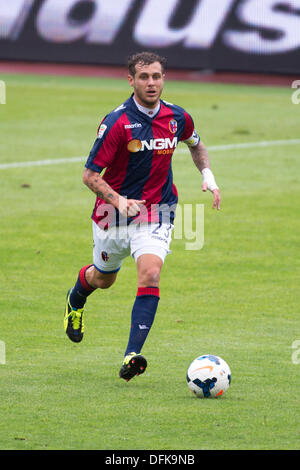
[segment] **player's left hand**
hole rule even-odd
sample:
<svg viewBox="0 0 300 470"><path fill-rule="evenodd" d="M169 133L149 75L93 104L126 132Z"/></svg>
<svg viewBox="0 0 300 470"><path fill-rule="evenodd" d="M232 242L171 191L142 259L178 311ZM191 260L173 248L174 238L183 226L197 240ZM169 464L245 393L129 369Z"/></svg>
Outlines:
<svg viewBox="0 0 300 470"><path fill-rule="evenodd" d="M220 190L218 189L216 189L212 191L213 195L213 202L212 209L217 208L217 210L220 210L221 200Z"/></svg>
<svg viewBox="0 0 300 470"><path fill-rule="evenodd" d="M219 189L215 189L211 191L213 195L213 202L212 209L217 208L217 210L220 210L221 200L220 190ZM208 187L207 183L203 181L202 186L202 191L205 192L207 191Z"/></svg>

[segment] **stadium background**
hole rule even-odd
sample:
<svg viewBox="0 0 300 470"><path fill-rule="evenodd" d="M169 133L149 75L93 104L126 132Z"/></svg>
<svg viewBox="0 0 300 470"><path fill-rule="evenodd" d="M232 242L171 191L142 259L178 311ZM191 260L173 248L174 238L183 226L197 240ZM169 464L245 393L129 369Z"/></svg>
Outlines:
<svg viewBox="0 0 300 470"><path fill-rule="evenodd" d="M2 383L0 449L299 449L299 362L291 360L299 329L299 259L298 255L299 211L299 107L291 103L291 83L300 78L300 0L14 0L0 2L0 80L6 83L7 98L5 106L0 105L1 127L0 157L2 238L1 243L1 340L6 344L6 363L0 365ZM166 98L190 109L208 144L216 176L224 197L223 211L216 218L205 199L205 247L197 256L182 249L184 241L175 240L162 283L161 307L153 333L146 346L151 358L149 372L127 388L119 384L117 375L135 287L134 266L124 263L120 282L112 293L103 293L105 312L100 298L90 299L85 343L79 352L66 342L61 321L65 292L77 271L90 255L90 212L93 200L81 183L82 167L102 114L111 110L128 96L126 60L130 53L150 49L168 57ZM207 352L221 355L232 366L233 385L222 401L197 403L187 394L185 369L196 356ZM186 153L178 147L174 168L183 202L195 204L199 201L199 178L186 161ZM135 412L128 405L135 396ZM184 293L181 278L184 265Z"/></svg>
<svg viewBox="0 0 300 470"><path fill-rule="evenodd" d="M44 61L67 63L124 65L126 59L132 52L147 49L155 50L168 58L168 68L216 71L239 71L269 73L284 73L295 74L300 71L300 21L298 1L256 0L163 0L116 0L112 2L105 0L15 0L11 2L0 2L0 59Z"/></svg>

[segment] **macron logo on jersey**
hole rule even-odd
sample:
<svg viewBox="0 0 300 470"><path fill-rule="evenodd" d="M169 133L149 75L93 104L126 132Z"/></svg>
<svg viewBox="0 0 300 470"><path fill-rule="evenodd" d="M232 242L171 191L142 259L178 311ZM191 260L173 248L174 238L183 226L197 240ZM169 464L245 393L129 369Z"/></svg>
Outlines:
<svg viewBox="0 0 300 470"><path fill-rule="evenodd" d="M129 142L127 147L130 152L135 153L140 151L149 150L157 150L158 154L162 154L171 153L172 149L176 148L178 142L178 138L174 137L173 139L167 138L162 138L152 139L149 141L144 140L142 141L138 139L134 139Z"/></svg>
<svg viewBox="0 0 300 470"><path fill-rule="evenodd" d="M125 130L126 129L130 129L141 128L142 126L142 124L140 123L133 123L135 124L130 124L124 125Z"/></svg>

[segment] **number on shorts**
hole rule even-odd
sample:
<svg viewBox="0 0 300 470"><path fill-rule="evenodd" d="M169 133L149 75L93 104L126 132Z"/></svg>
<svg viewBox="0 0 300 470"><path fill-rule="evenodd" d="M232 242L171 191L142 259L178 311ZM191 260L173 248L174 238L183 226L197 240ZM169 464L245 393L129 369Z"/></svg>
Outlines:
<svg viewBox="0 0 300 470"><path fill-rule="evenodd" d="M172 224L168 224L170 225L167 227L166 226L166 230L163 235L165 238L169 238L169 233L172 228ZM159 235L159 231L162 226L162 223L159 223L156 228L152 231L152 235L153 234Z"/></svg>

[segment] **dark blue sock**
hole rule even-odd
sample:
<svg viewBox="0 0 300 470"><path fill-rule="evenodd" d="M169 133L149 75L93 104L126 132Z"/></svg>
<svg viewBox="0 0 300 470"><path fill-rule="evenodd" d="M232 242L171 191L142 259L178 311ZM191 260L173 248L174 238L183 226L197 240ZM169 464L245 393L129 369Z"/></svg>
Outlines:
<svg viewBox="0 0 300 470"><path fill-rule="evenodd" d="M70 302L71 306L75 309L81 309L85 305L87 297L92 293L95 289L90 286L87 282L85 276L85 274L86 270L92 265L89 265L84 267L80 270L78 278L76 283L71 292L70 297Z"/></svg>
<svg viewBox="0 0 300 470"><path fill-rule="evenodd" d="M131 352L140 353L146 339L153 323L155 316L159 300L159 288L153 287L147 287L145 288L138 288L136 299L132 310L131 321L131 327L128 344L126 349L125 356Z"/></svg>

